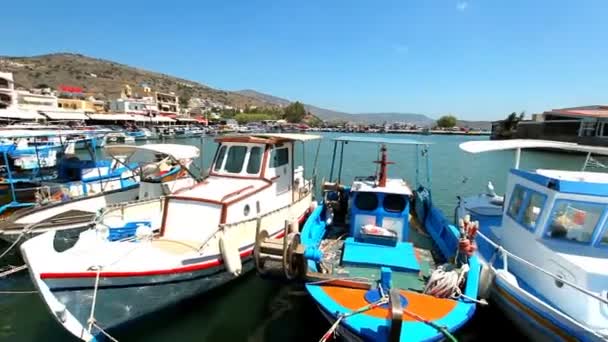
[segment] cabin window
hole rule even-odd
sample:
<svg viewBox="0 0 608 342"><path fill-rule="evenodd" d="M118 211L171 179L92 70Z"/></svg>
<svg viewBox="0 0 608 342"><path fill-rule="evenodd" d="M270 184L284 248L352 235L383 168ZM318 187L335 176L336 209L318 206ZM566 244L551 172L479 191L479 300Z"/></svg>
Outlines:
<svg viewBox="0 0 608 342"><path fill-rule="evenodd" d="M224 169L226 172L233 173L240 173L243 167L244 162L247 151L247 146L231 146L228 152Z"/></svg>
<svg viewBox="0 0 608 342"><path fill-rule="evenodd" d="M363 192L359 192L355 198L355 205L357 209L361 210L370 211L375 210L378 206L378 201L377 197L375 193Z"/></svg>
<svg viewBox="0 0 608 342"><path fill-rule="evenodd" d="M248 174L257 174L260 170L262 155L262 148L260 147L252 147L250 151L250 154L247 166L247 170L246 168Z"/></svg>
<svg viewBox="0 0 608 342"><path fill-rule="evenodd" d="M276 149L273 149L271 154L271 158L270 167L274 168L282 166L288 163L289 157L288 148L280 148Z"/></svg>
<svg viewBox="0 0 608 342"><path fill-rule="evenodd" d="M524 226L530 230L535 231L537 223L540 216L545 203L546 196L534 191L530 190L529 199L525 207L521 221Z"/></svg>
<svg viewBox="0 0 608 342"><path fill-rule="evenodd" d="M545 234L546 237L552 239L558 239L578 242L583 243L588 243L592 240L593 233L605 209L605 205L601 204L584 202L569 200L558 200L555 205L548 224L548 228Z"/></svg>
<svg viewBox="0 0 608 342"><path fill-rule="evenodd" d="M600 245L604 246L608 246L608 227L604 232L602 236L599 241Z"/></svg>
<svg viewBox="0 0 608 342"><path fill-rule="evenodd" d="M511 196L509 208L508 213L513 219L517 220L518 215L524 199L525 193L524 188L518 185L516 185L513 191Z"/></svg>
<svg viewBox="0 0 608 342"><path fill-rule="evenodd" d="M222 145L219 151L215 162L214 171L218 171L221 169L224 159L227 147Z"/></svg>
<svg viewBox="0 0 608 342"><path fill-rule="evenodd" d="M383 204L384 209L388 212L401 213L405 209L406 205L406 201L403 195L387 194L384 199Z"/></svg>

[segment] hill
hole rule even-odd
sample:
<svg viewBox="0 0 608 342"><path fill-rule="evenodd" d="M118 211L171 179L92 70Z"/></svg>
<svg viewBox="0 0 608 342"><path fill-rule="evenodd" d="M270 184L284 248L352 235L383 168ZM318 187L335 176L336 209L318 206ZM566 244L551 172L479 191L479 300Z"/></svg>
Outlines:
<svg viewBox="0 0 608 342"><path fill-rule="evenodd" d="M255 98L232 92L215 89L200 83L160 73L145 70L114 62L85 56L80 54L59 53L28 57L0 57L0 70L13 72L16 86L28 89L42 85L46 85L56 89L60 84L81 87L87 95L108 99L118 97L126 84L130 85L135 93L142 89L140 85L145 84L157 91L164 92L174 92L182 98L199 97L241 108L248 106L270 106L268 102Z"/></svg>
<svg viewBox="0 0 608 342"><path fill-rule="evenodd" d="M404 113L366 113L354 114L336 111L318 107L308 104L304 104L305 108L316 116L325 121L342 121L360 123L372 123L379 124L397 122L406 122L422 126L433 125L434 120L422 114ZM286 99L266 94L248 89L244 90L236 91L237 93L251 97L254 97L262 101L270 102L279 106L285 106L293 101Z"/></svg>

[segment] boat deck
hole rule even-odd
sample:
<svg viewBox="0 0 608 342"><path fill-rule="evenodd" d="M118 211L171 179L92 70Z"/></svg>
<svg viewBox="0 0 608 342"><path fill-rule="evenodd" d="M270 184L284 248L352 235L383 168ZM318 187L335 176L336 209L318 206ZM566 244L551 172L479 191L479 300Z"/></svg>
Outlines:
<svg viewBox="0 0 608 342"><path fill-rule="evenodd" d="M374 282L379 280L381 271L379 266L352 265L346 265L342 264L346 233L346 228L341 225L335 225L329 228L325 237L321 242L319 248L323 253L323 257L319 265L324 273L336 275L338 277L362 278ZM424 235L411 224L410 233L410 240L414 245L414 250L416 258L420 266L420 272L414 272L392 271L392 280L393 286L405 290L410 290L420 292L425 288L426 280L437 266L431 250L432 246L430 238Z"/></svg>

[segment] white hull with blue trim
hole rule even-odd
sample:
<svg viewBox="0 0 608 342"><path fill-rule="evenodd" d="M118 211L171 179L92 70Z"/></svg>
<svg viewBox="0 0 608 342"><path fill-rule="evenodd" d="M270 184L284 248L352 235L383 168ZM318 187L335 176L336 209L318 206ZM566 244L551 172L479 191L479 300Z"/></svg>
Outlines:
<svg viewBox="0 0 608 342"><path fill-rule="evenodd" d="M484 206L476 200L477 196L461 199L458 212L462 214L468 214L480 222L480 234L477 240L479 248L478 254L493 276L491 295L494 302L520 327L523 332L533 339L600 341L608 339L608 201L608 174L588 171L541 170L528 171L520 170L518 160L515 168L509 172L501 220L490 214L481 214L475 209ZM506 147L500 142L465 142L460 148L473 153L504 149L517 149L517 160L522 148L548 148L578 151L608 155L608 149L566 143L525 141L509 141Z"/></svg>

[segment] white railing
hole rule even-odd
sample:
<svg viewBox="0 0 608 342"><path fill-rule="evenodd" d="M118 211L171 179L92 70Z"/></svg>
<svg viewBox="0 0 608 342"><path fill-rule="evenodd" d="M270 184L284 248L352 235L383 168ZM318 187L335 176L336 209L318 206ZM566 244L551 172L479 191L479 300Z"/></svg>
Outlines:
<svg viewBox="0 0 608 342"><path fill-rule="evenodd" d="M608 298L604 298L597 294L564 279L514 254L508 251L502 246L497 244L480 232L478 230L477 234L496 249L493 255L488 261L489 266L492 266L493 261L497 253L500 253L503 259L503 264L502 269L508 272L508 259L511 258L534 270L538 271L554 279L559 282L568 286L578 291L603 303L608 305Z"/></svg>

